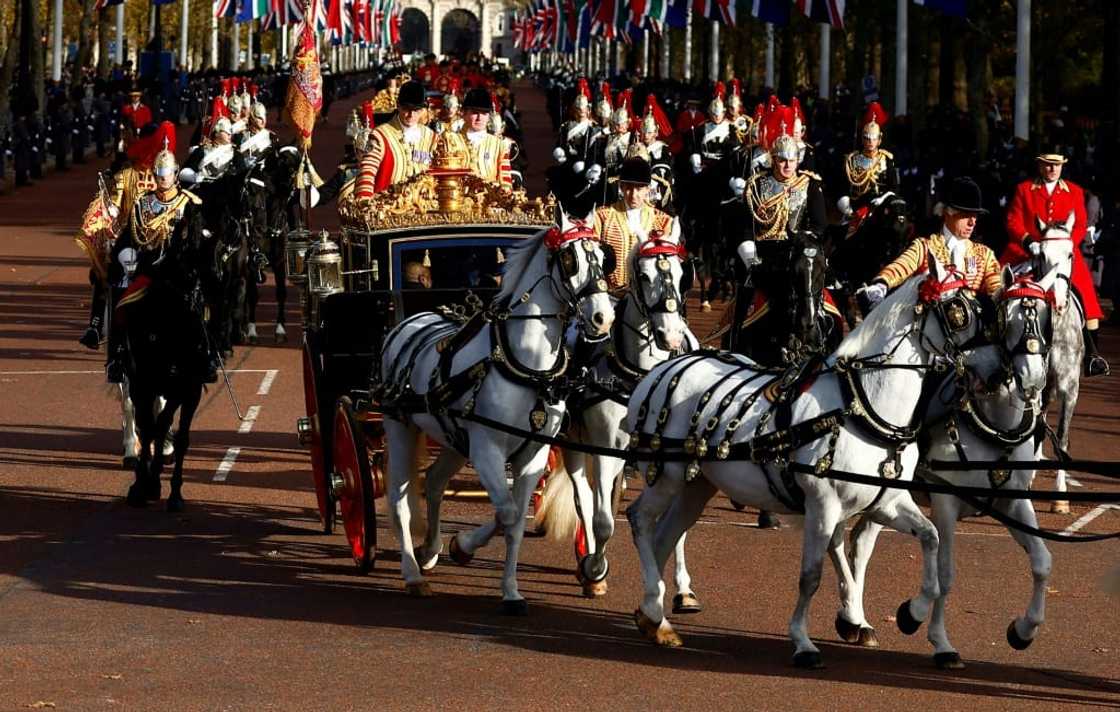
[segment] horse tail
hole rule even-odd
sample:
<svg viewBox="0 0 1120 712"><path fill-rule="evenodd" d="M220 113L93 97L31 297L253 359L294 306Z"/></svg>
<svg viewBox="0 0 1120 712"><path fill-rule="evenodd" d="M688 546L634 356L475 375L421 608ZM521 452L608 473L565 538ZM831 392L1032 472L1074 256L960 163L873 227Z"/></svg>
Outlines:
<svg viewBox="0 0 1120 712"><path fill-rule="evenodd" d="M545 533L551 542L569 543L573 540L580 522L576 501L576 494L571 477L565 465L565 453L554 448L549 454L549 467L544 484L543 492L540 494L534 515L537 530ZM575 453L577 457L582 457L580 453Z"/></svg>

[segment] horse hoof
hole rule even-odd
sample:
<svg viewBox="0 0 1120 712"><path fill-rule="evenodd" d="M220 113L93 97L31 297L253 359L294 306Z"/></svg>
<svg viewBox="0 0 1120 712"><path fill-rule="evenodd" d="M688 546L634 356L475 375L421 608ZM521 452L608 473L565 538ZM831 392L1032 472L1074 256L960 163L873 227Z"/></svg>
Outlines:
<svg viewBox="0 0 1120 712"><path fill-rule="evenodd" d="M663 626L654 622L639 609L634 611L634 619L637 627L644 637L651 642L661 647L677 648L683 646L683 641L667 623Z"/></svg>
<svg viewBox="0 0 1120 712"><path fill-rule="evenodd" d="M758 522L758 529L778 529L781 525L780 519L775 515L767 511L763 511L759 513Z"/></svg>
<svg viewBox="0 0 1120 712"><path fill-rule="evenodd" d="M870 648L879 648L880 644L877 638L877 634L873 628L864 626L860 628L858 639L856 643L859 647Z"/></svg>
<svg viewBox="0 0 1120 712"><path fill-rule="evenodd" d="M429 556L426 551L417 551L416 557L420 567L423 572L429 572L435 569L438 564L439 556L439 551L436 551L434 555Z"/></svg>
<svg viewBox="0 0 1120 712"><path fill-rule="evenodd" d="M745 509L746 505L742 503L736 501L732 499L730 502L736 511L742 511Z"/></svg>
<svg viewBox="0 0 1120 712"><path fill-rule="evenodd" d="M703 607L694 593L679 593L674 596L672 611L675 614L693 614L702 612Z"/></svg>
<svg viewBox="0 0 1120 712"><path fill-rule="evenodd" d="M816 651L804 651L795 654L793 660L795 666L802 669L823 669L823 664L820 652Z"/></svg>
<svg viewBox="0 0 1120 712"><path fill-rule="evenodd" d="M135 456L124 456L122 459L122 469L131 471L135 469L138 463L138 458Z"/></svg>
<svg viewBox="0 0 1120 712"><path fill-rule="evenodd" d="M526 599L520 599L516 600L503 600L501 603L501 615L523 617L528 615L528 605Z"/></svg>
<svg viewBox="0 0 1120 712"><path fill-rule="evenodd" d="M138 485L134 484L129 488L126 498L126 503L132 507L142 508L146 506L148 502L148 500L143 491Z"/></svg>
<svg viewBox="0 0 1120 712"><path fill-rule="evenodd" d="M582 584L582 593L585 598L593 599L605 596L608 590L608 585L605 579L595 582L585 580Z"/></svg>
<svg viewBox="0 0 1120 712"><path fill-rule="evenodd" d="M855 644L859 641L861 629L859 625L847 621L842 616L838 614L835 620L835 628L841 640L846 643L851 644Z"/></svg>
<svg viewBox="0 0 1120 712"><path fill-rule="evenodd" d="M1063 501L1057 500L1052 502L1051 507L1051 512L1059 514L1070 514L1070 505L1068 501Z"/></svg>
<svg viewBox="0 0 1120 712"><path fill-rule="evenodd" d="M182 513L185 509L185 502L181 495L173 495L168 498L166 507L169 513Z"/></svg>
<svg viewBox="0 0 1120 712"><path fill-rule="evenodd" d="M934 660L936 667L941 670L960 670L966 667L962 661L959 654L955 652L935 653Z"/></svg>
<svg viewBox="0 0 1120 712"><path fill-rule="evenodd" d="M150 501L158 501L161 497L161 484L157 481L151 484L145 485L144 489L145 497Z"/></svg>
<svg viewBox="0 0 1120 712"><path fill-rule="evenodd" d="M896 614L896 620L899 630L906 635L911 635L918 631L921 626L921 622L915 619L910 612L910 601L906 600L899 607Z"/></svg>
<svg viewBox="0 0 1120 712"><path fill-rule="evenodd" d="M408 583L405 588L406 594L411 597L418 598L429 598L434 596L434 592L432 590L430 584L426 581L422 581L417 583Z"/></svg>
<svg viewBox="0 0 1120 712"><path fill-rule="evenodd" d="M449 556L454 562L461 566L466 566L470 564L473 559L473 553L466 552L458 546L457 536L452 536L449 548Z"/></svg>
<svg viewBox="0 0 1120 712"><path fill-rule="evenodd" d="M1019 636L1016 629L1014 619L1009 625L1007 629L1007 640L1010 646L1014 649L1020 651L1027 649L1032 643L1034 639L1025 639Z"/></svg>

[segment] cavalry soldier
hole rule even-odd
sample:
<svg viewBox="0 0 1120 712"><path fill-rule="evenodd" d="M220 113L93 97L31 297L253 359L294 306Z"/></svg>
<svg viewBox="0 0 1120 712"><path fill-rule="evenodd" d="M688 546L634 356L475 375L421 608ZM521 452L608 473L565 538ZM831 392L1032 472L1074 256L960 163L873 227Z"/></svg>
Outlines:
<svg viewBox="0 0 1120 712"><path fill-rule="evenodd" d="M359 160L367 153L373 129L374 113L373 102L369 101L364 103L352 113L347 129L347 134L351 139L351 143L347 145L345 154L332 177L317 188L313 185L306 191L300 191L300 206L306 208L328 203L336 198L343 199L353 193L359 172ZM310 204L306 201L310 194Z"/></svg>
<svg viewBox="0 0 1120 712"><path fill-rule="evenodd" d="M488 182L497 184L507 190L511 189L512 183L510 157L504 141L499 137L488 132L487 127L493 108L494 100L488 91L481 87L475 87L468 92L464 102L466 121L463 134L471 154L471 170L477 175Z"/></svg>
<svg viewBox="0 0 1120 712"><path fill-rule="evenodd" d="M617 183L622 164L626 157L632 140L631 121L631 102L632 90L626 89L618 95L618 105L611 118L610 133L603 145L600 164L604 167L607 178L603 200L605 204L612 203L618 199L618 190Z"/></svg>
<svg viewBox="0 0 1120 712"><path fill-rule="evenodd" d="M647 160L651 166L652 176L649 198L650 203L664 212L676 215L673 173L673 156L668 146L660 137L671 134L671 126L666 115L659 105L655 96L652 92L647 95L645 113L640 126L638 136L639 140L631 145L628 156L639 156Z"/></svg>
<svg viewBox="0 0 1120 712"><path fill-rule="evenodd" d="M692 249L701 255L706 273L702 281L701 306L703 311L711 311L711 301L722 289L726 261L718 231L719 202L726 184L724 162L734 143L730 133L730 125L727 121L724 100L725 88L722 82L717 82L713 96L708 108L708 120L698 129L694 129L685 135L685 153L688 157L686 169L678 182L686 188L685 217L693 243Z"/></svg>
<svg viewBox="0 0 1120 712"><path fill-rule="evenodd" d="M866 111L861 128L862 149L848 154L845 160L845 170L849 185L849 194L838 201L837 206L848 218L848 236L853 235L872 209L898 189L899 178L893 155L881 147L882 129L887 120L887 115L878 102L873 102Z"/></svg>
<svg viewBox="0 0 1120 712"><path fill-rule="evenodd" d="M212 122L210 138L203 141L201 145L192 148L187 161L185 162L183 180L187 183L214 180L222 176L233 161L235 154L235 147L232 141L232 127L230 119L225 116L221 116Z"/></svg>
<svg viewBox="0 0 1120 712"><path fill-rule="evenodd" d="M1045 226L1066 221L1070 215L1074 215L1074 224L1070 235L1074 245L1071 281L1083 307L1085 319L1084 341L1085 349L1085 372L1088 377L1106 375L1110 372L1109 364L1097 351L1097 328L1103 315L1089 270L1081 256L1081 245L1087 231L1086 203L1082 187L1061 177L1067 158L1059 152L1055 151L1037 156L1039 178L1019 183L1007 213L1008 243L1000 259L1000 263L1016 265L1040 253L1041 225Z"/></svg>
<svg viewBox="0 0 1120 712"><path fill-rule="evenodd" d="M597 125L600 130L599 133L604 135L609 134L609 125L614 109L610 84L605 81L601 83L599 100L596 102L594 110L594 118Z"/></svg>
<svg viewBox="0 0 1120 712"><path fill-rule="evenodd" d="M179 169L169 139L165 138L164 148L156 155L152 168L155 186L137 199L129 214L127 224L113 247L110 265L110 281L117 287L128 287L140 276L155 277L165 266L164 258L169 254L198 250L202 239L202 217L199 207L202 201L199 197L178 187ZM110 382L120 382L123 375L124 342L121 328L117 325L110 331L108 372ZM205 382L212 383L217 381L217 358L201 346L199 368ZM185 329L197 329L199 345L207 344L201 314L198 323L181 325ZM132 295L125 290L118 306L127 302Z"/></svg>
<svg viewBox="0 0 1120 712"><path fill-rule="evenodd" d="M254 278L248 286L251 293L250 304L255 304L257 285L266 282L265 271L269 263L265 250L270 231L267 188L264 182L250 174L245 190L248 199L250 222L250 266L254 273ZM274 134L266 127L267 109L263 103L254 102L249 110L249 116L246 129L242 132L238 150L242 160L251 170L257 167L267 153L273 150L276 139ZM252 321L248 324L246 336L250 343L257 343L256 325ZM255 98L256 89L253 85L250 90ZM281 327L280 338L284 335Z"/></svg>
<svg viewBox="0 0 1120 712"><path fill-rule="evenodd" d="M872 284L856 291L864 294L869 304L873 306L882 300L889 289L894 289L915 274L927 269L928 255L932 253L944 266L954 265L962 274L970 290L990 296L996 295L1002 288L1001 269L992 250L985 245L971 240L979 216L988 213L982 206L981 189L971 178L963 177L954 180L950 187L943 213L943 226L940 233L928 237L915 239L902 255L882 269Z"/></svg>
<svg viewBox="0 0 1120 712"><path fill-rule="evenodd" d="M650 164L640 157L632 157L625 160L622 164L618 182L622 199L609 206L599 208L594 212L593 230L603 243L610 246L615 254L615 269L607 278L612 289L623 289L628 284L627 259L631 250L635 245L645 241L654 230L668 235L672 227L672 217L650 205L648 200L651 178Z"/></svg>
<svg viewBox="0 0 1120 712"><path fill-rule="evenodd" d="M368 198L392 185L405 181L426 171L429 167L435 136L434 131L418 123L426 103L423 85L415 81L410 81L401 87L398 97L398 111L392 120L375 128L372 133L369 152L361 158L356 191L356 198Z"/></svg>
<svg viewBox="0 0 1120 712"><path fill-rule="evenodd" d="M730 82L731 91L727 101L727 117L737 143L741 143L746 136L750 126L751 118L746 112L741 95L741 84L739 80L733 78Z"/></svg>
<svg viewBox="0 0 1120 712"><path fill-rule="evenodd" d="M553 157L557 162L574 161L582 161L586 165L593 159L592 150L596 131L591 120L591 93L586 79L580 78L578 84L578 92L572 101L570 119L561 125L556 146L553 152Z"/></svg>
<svg viewBox="0 0 1120 712"><path fill-rule="evenodd" d="M265 153L272 148L276 140L275 134L267 128L267 109L263 103L254 102L250 109L246 129L242 134L238 146L238 150L247 160L248 164L253 164Z"/></svg>
<svg viewBox="0 0 1120 712"><path fill-rule="evenodd" d="M107 300L111 311L120 293L116 286L108 283L110 249L123 229L133 206L140 197L156 187L152 166L162 145L174 146L175 134L173 125L166 121L153 130L147 128L127 149L128 162L112 174L111 185L102 184L101 189L84 214L81 229L75 240L91 261L90 278L93 290L89 323L79 342L93 350L98 349L104 330L104 319Z"/></svg>

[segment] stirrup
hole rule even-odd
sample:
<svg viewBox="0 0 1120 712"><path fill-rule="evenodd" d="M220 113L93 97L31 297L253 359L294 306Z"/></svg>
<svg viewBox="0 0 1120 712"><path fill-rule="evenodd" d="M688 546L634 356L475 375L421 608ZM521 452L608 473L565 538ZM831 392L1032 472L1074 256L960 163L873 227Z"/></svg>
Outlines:
<svg viewBox="0 0 1120 712"><path fill-rule="evenodd" d="M1106 376L1110 374L1110 366L1106 360L1099 354L1093 354L1087 361L1085 365L1085 375L1088 377L1093 377Z"/></svg>

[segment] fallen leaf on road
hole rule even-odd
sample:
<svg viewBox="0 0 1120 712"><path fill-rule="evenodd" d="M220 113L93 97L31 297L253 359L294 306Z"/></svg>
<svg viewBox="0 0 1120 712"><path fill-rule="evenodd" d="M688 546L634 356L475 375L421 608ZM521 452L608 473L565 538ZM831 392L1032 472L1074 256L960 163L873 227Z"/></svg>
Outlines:
<svg viewBox="0 0 1120 712"><path fill-rule="evenodd" d="M37 701L27 705L28 708L37 709L45 709L49 708L51 709L56 708L56 704L54 702L44 701Z"/></svg>
<svg viewBox="0 0 1120 712"><path fill-rule="evenodd" d="M1096 647L1092 649L1092 652L1101 654L1110 652L1110 648L1100 647Z"/></svg>
<svg viewBox="0 0 1120 712"><path fill-rule="evenodd" d="M1060 593L1061 592L1057 589L1047 587L1046 591L1048 595L1055 595Z"/></svg>
<svg viewBox="0 0 1120 712"><path fill-rule="evenodd" d="M886 622L896 622L896 617L892 615L888 615L882 619Z"/></svg>
<svg viewBox="0 0 1120 712"><path fill-rule="evenodd" d="M187 619L187 623L190 624L198 624L202 622L202 620L201 619L197 619L191 618L192 619Z"/></svg>
<svg viewBox="0 0 1120 712"><path fill-rule="evenodd" d="M123 675L118 673L112 673L110 674L102 674L102 678L106 679L115 680L119 680L123 678Z"/></svg>

